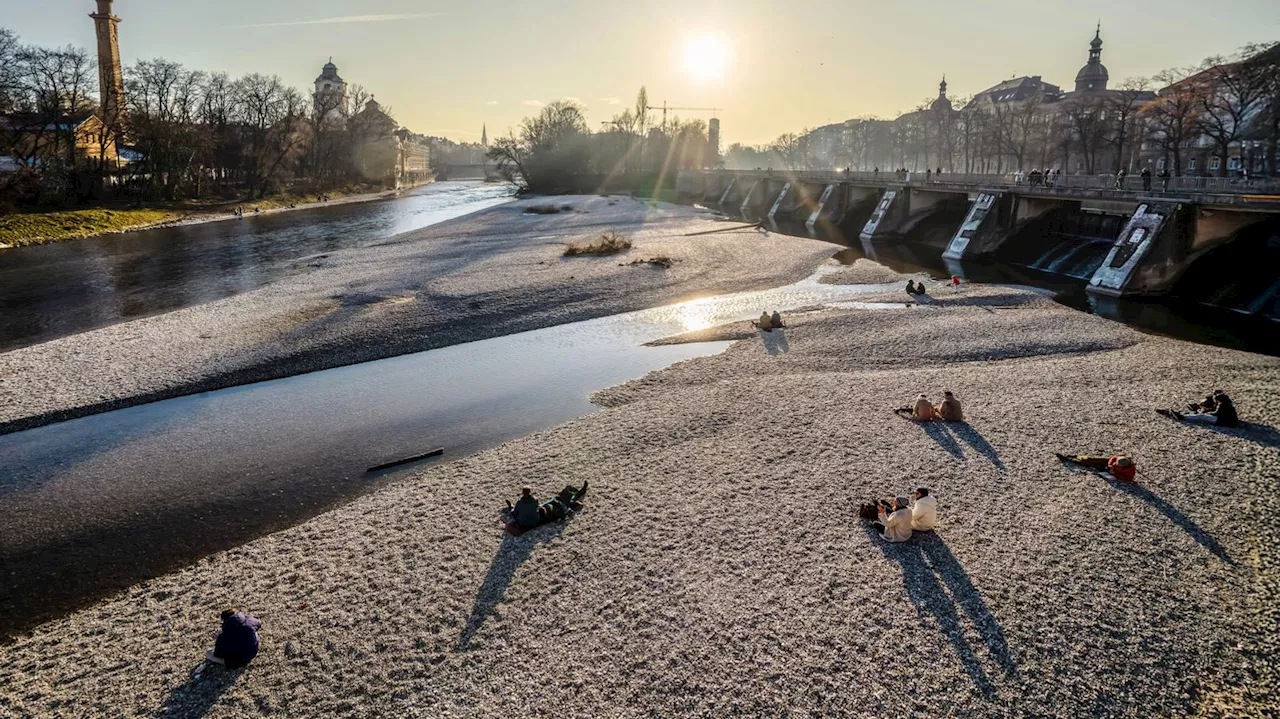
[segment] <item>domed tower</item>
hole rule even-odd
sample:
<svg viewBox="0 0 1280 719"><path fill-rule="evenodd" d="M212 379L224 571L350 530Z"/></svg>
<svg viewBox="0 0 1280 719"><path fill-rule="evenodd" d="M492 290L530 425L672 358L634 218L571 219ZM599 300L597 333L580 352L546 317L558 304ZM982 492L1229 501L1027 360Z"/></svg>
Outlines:
<svg viewBox="0 0 1280 719"><path fill-rule="evenodd" d="M939 86L939 94L938 98L934 100L930 107L935 112L950 112L952 109L952 103L947 97L947 85L944 75Z"/></svg>
<svg viewBox="0 0 1280 719"><path fill-rule="evenodd" d="M316 115L331 121L341 122L347 115L349 110L349 100L345 81L339 76L337 67L333 64L331 60L323 66L321 75L315 80L315 89L314 98Z"/></svg>
<svg viewBox="0 0 1280 719"><path fill-rule="evenodd" d="M1109 74L1105 66L1101 64L1100 57L1103 43L1100 37L1100 22L1094 38L1091 42L1088 62L1078 73L1075 80L1075 92L1096 92L1106 90Z"/></svg>

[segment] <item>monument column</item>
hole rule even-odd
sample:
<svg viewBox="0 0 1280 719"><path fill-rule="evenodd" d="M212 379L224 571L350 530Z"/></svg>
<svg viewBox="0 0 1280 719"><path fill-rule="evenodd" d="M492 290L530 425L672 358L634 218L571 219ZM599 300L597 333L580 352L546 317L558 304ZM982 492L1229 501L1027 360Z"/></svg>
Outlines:
<svg viewBox="0 0 1280 719"><path fill-rule="evenodd" d="M118 26L120 19L112 14L113 0L96 0L97 12L89 15L94 21L96 30L100 89L100 105L103 123L110 127L116 127L122 122L124 111L124 90L121 59L118 40Z"/></svg>

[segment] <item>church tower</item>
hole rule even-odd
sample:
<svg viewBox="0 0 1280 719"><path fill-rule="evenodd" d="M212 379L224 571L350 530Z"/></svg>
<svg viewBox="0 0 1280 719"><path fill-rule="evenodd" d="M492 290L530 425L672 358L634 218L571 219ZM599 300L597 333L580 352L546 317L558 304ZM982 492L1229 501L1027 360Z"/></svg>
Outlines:
<svg viewBox="0 0 1280 719"><path fill-rule="evenodd" d="M1076 77L1075 86L1076 92L1097 92L1106 90L1109 77L1109 73L1105 66L1101 64L1100 57L1103 43L1100 37L1100 22L1094 38L1091 42L1087 64L1080 70Z"/></svg>
<svg viewBox="0 0 1280 719"><path fill-rule="evenodd" d="M487 124L482 124L482 136L480 142L481 145L487 149L489 145L487 134Z"/></svg>
<svg viewBox="0 0 1280 719"><path fill-rule="evenodd" d="M121 59L118 40L118 25L121 19L112 14L113 0L96 0L97 12L89 15L94 21L96 30L100 89L100 98L101 120L109 127L118 126L124 119L124 89Z"/></svg>
<svg viewBox="0 0 1280 719"><path fill-rule="evenodd" d="M338 69L330 59L323 67L321 75L316 78L314 96L315 112L318 118L323 118L327 123L340 126L344 124L349 113L349 98L347 92L347 85L338 73Z"/></svg>

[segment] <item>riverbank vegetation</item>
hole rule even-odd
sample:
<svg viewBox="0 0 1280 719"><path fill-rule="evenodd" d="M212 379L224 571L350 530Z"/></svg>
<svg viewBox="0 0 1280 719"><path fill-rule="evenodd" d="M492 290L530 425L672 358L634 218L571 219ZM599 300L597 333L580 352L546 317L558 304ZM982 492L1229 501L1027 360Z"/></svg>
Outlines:
<svg viewBox="0 0 1280 719"><path fill-rule="evenodd" d="M161 58L139 61L124 68L124 107L117 117L106 117L95 93L98 77L93 56L80 47L52 48L22 44L14 33L0 27L0 208L61 210L126 203L219 202L257 202L273 196L331 194L354 183L382 189L421 182L447 163L476 164L483 162L484 147L415 133L399 126L391 109L373 102L371 93L356 84L344 84L345 92L318 98L275 77L253 72L236 78L225 73L194 70Z"/></svg>
<svg viewBox="0 0 1280 719"><path fill-rule="evenodd" d="M124 231L180 219L182 213L167 210L149 209L91 209L40 213L11 213L0 215L0 247L17 247Z"/></svg>
<svg viewBox="0 0 1280 719"><path fill-rule="evenodd" d="M717 165L717 153L706 122L700 119L683 121L676 115L651 125L647 91L641 87L634 109L625 110L606 122L604 131L592 133L588 126L585 107L573 100L555 101L542 108L536 116L523 119L519 130L494 140L488 154L500 175L520 191L547 194L629 192L658 196L673 186L675 173L682 169L700 169Z"/></svg>
<svg viewBox="0 0 1280 719"><path fill-rule="evenodd" d="M631 239L613 229L603 233L593 240L587 243L567 243L563 255L567 257L583 255L604 255L615 254L628 251L632 246Z"/></svg>

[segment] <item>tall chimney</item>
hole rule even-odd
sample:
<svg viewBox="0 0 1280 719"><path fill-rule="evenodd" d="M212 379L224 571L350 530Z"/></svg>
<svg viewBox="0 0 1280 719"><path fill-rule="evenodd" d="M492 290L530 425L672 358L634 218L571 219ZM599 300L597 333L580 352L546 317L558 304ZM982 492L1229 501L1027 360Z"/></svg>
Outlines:
<svg viewBox="0 0 1280 719"><path fill-rule="evenodd" d="M120 19L112 14L113 0L96 0L97 12L89 16L94 20L97 39L98 62L100 85L100 105L102 120L108 127L117 128L123 121L124 89L121 60L118 39L118 26Z"/></svg>

